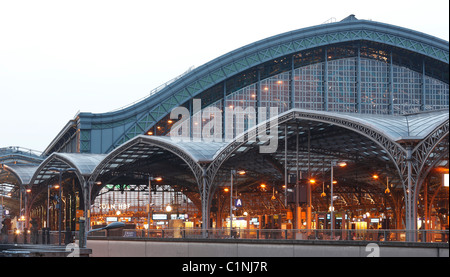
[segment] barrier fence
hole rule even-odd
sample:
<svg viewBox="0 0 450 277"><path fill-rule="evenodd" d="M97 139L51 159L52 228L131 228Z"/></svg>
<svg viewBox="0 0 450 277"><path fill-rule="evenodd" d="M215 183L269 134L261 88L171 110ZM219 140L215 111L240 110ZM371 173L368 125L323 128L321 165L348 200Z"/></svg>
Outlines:
<svg viewBox="0 0 450 277"><path fill-rule="evenodd" d="M416 234L416 242L441 242L448 243L449 231L441 230L422 230L416 231L394 230L349 230L333 230L313 229L309 230L301 229L234 229L230 232L230 229L209 229L205 231L201 229L183 229L163 229L141 230L120 230L119 233L95 232L89 237L103 237L107 236L111 237L118 236L122 237L161 238L187 238L230 239L281 240L333 240L356 241L391 241L402 242L406 241L407 233Z"/></svg>
<svg viewBox="0 0 450 277"><path fill-rule="evenodd" d="M210 229L206 230L190 228L186 229L179 228L177 229L158 229L142 230L132 229L104 230L90 233L88 238L108 237L109 238L146 238L169 239L239 239L262 240L297 240L348 241L378 241L405 242L408 234L415 236L416 242L437 243L448 243L449 234L449 230L422 230L414 231L385 229L369 230L333 230L313 229L309 230L303 229L234 229L230 232L230 229ZM40 230L36 233L14 233L11 231L6 234L0 234L0 244L51 244L55 245L59 244L59 231L54 231ZM78 232L64 232L61 232L61 244L65 245L75 241L78 237Z"/></svg>
<svg viewBox="0 0 450 277"><path fill-rule="evenodd" d="M45 230L40 230L33 234L28 231L10 231L6 234L0 234L0 244L45 244L58 245L60 238L59 231L52 231L44 229ZM66 245L75 241L78 232L62 231L61 234L61 245Z"/></svg>

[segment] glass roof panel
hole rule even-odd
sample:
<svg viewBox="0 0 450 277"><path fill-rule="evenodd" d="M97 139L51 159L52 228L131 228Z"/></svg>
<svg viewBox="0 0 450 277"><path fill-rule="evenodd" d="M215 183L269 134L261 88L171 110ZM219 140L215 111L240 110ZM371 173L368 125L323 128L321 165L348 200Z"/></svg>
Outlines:
<svg viewBox="0 0 450 277"><path fill-rule="evenodd" d="M25 165L17 164L15 165L4 165L4 169L5 168L14 173L20 179L19 181L23 184L29 184L33 175L36 171L38 167L39 166L31 165Z"/></svg>

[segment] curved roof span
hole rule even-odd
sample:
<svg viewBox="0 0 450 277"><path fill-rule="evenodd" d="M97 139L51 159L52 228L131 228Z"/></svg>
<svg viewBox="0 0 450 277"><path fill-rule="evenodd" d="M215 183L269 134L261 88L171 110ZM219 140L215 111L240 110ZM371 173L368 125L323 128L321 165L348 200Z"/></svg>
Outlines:
<svg viewBox="0 0 450 277"><path fill-rule="evenodd" d="M449 120L448 110L444 110L442 111L424 112L415 114L395 116L391 115L363 115L322 112L309 111L307 112L324 114L361 123L363 125L368 126L382 133L391 140L397 142L404 142L410 140L415 141L422 140L436 128L444 122Z"/></svg>
<svg viewBox="0 0 450 277"><path fill-rule="evenodd" d="M99 175L125 165L132 164L141 159L145 159L149 160L153 158L158 158L161 153L170 153L176 156L184 162L191 170L199 181L202 174L202 170L200 164L206 162L210 162L216 151L225 143L214 143L206 145L204 142L176 142L169 137L153 137L141 135L126 142L107 155L105 155L103 160L99 162L92 172L91 181L96 181Z"/></svg>
<svg viewBox="0 0 450 277"><path fill-rule="evenodd" d="M369 128L382 134L388 139L393 142L418 141L422 140L435 130L439 126L449 121L449 116L448 111L438 111L426 112L409 115L392 115L366 116L351 114L347 114L296 109L292 109L279 115L278 118L291 114L298 118L313 119L316 115L325 117L322 119L316 118L326 123L335 123L330 119L337 119L344 122L352 122L365 127ZM190 161L199 164L205 164L213 162L223 150L230 146L233 142L241 140L242 137L247 137L259 127L266 123L264 122L250 130L233 140L223 141L194 141L190 138L173 138L169 136L162 137L139 135L123 145L109 155L104 155L105 159L115 159L117 155L130 147L129 145L134 145L140 143L157 145L157 146L168 149L176 149L176 152L182 153L189 157ZM93 154L77 154L80 156L90 156ZM140 154L148 156L149 152ZM126 158L120 157L121 160Z"/></svg>
<svg viewBox="0 0 450 277"><path fill-rule="evenodd" d="M261 40L228 53L209 62L186 74L168 85L155 94L133 105L118 111L100 114L84 113L79 113L74 121L76 129L80 130L79 139L80 152L106 153L130 139L145 132L168 114L174 108L184 104L206 90L236 75L265 63L284 56L323 46L356 41L368 41L405 50L411 53L445 64L449 64L449 43L438 38L419 32L404 28L383 23L365 20L357 20L353 15L340 22L325 24L301 29L285 33ZM44 152L48 154L61 148L61 141L64 134L59 134Z"/></svg>
<svg viewBox="0 0 450 277"><path fill-rule="evenodd" d="M3 169L13 174L16 179L17 179L19 185L29 185L32 178L38 167L37 165L5 165L4 164ZM4 181L8 181L3 179L0 175L0 182Z"/></svg>
<svg viewBox="0 0 450 277"><path fill-rule="evenodd" d="M73 168L77 169L76 173L81 180L82 176L95 181L96 177L92 178L91 174L98 175L104 170L106 165L110 167L131 163L139 159L150 157L154 150L146 148L150 145L177 155L189 165L198 179L201 175L200 165L210 163L216 160L221 153L243 137L251 136L260 125L266 123L261 123L232 141L193 141L189 138L183 140L179 138L175 139L169 136L161 137L140 135L125 143L109 154L58 153L52 153L33 173L32 184L37 184L54 176L49 171L50 167ZM420 141L426 137L442 124L448 123L449 119L448 111L439 111L425 112L408 115L358 115L296 109L292 109L278 116L280 118L287 115L332 124L346 123L341 125L346 127L349 123L372 130L380 134L393 143L402 143L408 141ZM354 131L360 132L356 128Z"/></svg>
<svg viewBox="0 0 450 277"><path fill-rule="evenodd" d="M56 168L67 169L72 168L76 169L75 173L82 184L83 178L90 176L97 165L103 160L106 155L104 154L91 154L69 153L53 153L42 162L36 170L33 175L30 181L30 185L37 185L50 179L55 176L55 173L51 171L51 168Z"/></svg>

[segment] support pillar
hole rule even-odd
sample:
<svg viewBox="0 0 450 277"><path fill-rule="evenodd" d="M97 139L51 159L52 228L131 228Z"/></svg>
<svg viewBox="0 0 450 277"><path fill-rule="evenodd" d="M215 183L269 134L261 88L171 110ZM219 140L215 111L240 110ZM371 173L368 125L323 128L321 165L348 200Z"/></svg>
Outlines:
<svg viewBox="0 0 450 277"><path fill-rule="evenodd" d="M298 229L301 229L302 223L302 210L301 206L297 206L296 209L296 218L295 223L296 221L296 227L294 228Z"/></svg>
<svg viewBox="0 0 450 277"><path fill-rule="evenodd" d="M347 221L345 218L346 218L346 213L344 212L342 212L342 220L341 224L342 236L341 235L342 240L346 240L347 239L346 232L345 233Z"/></svg>
<svg viewBox="0 0 450 277"><path fill-rule="evenodd" d="M319 226L319 220L318 216L319 216L316 211L315 216L315 228L313 229L320 229L318 228Z"/></svg>
<svg viewBox="0 0 450 277"><path fill-rule="evenodd" d="M83 223L85 224L80 224L80 235L83 235L84 237L82 240L80 237L80 248L86 248L88 230L89 232L90 228L90 216L91 198L91 194L92 182L84 181L83 187L84 187L83 193L84 207L84 219Z"/></svg>
<svg viewBox="0 0 450 277"><path fill-rule="evenodd" d="M207 231L209 228L209 213L210 209L209 204L209 194L207 190L208 183L207 182L206 173L206 169L203 168L203 174L201 179L202 185L201 197L202 205L202 236L206 238L208 235L207 236Z"/></svg>
<svg viewBox="0 0 450 277"><path fill-rule="evenodd" d="M306 222L307 224L306 229L311 229L312 205L312 201L311 182L308 180L311 180L311 169L310 171L311 164L310 160L311 146L311 134L309 126L308 129L308 172L307 191L307 201L306 218Z"/></svg>
<svg viewBox="0 0 450 277"><path fill-rule="evenodd" d="M305 228L309 229L313 229L311 228L312 224L312 210L311 206L308 206L307 209L307 227Z"/></svg>
<svg viewBox="0 0 450 277"><path fill-rule="evenodd" d="M287 199L288 181L288 164L287 153L288 149L287 142L288 144L287 133L287 125L284 126L285 138L285 147L284 158L285 162L284 167L284 176L285 194L285 207L287 207Z"/></svg>
<svg viewBox="0 0 450 277"><path fill-rule="evenodd" d="M407 166L407 177L406 181L405 202L405 222L406 236L406 240L412 242L416 241L416 232L417 227L416 216L416 206L414 202L415 197L414 196L412 174L413 174L412 161L412 151L411 147L407 147L407 156L406 160Z"/></svg>
<svg viewBox="0 0 450 277"><path fill-rule="evenodd" d="M424 192L424 200L423 207L424 205L423 222L422 220L423 224L425 230L429 230L429 221L428 204L428 180L425 181ZM425 238L425 242L429 242L430 236L427 232L424 236Z"/></svg>

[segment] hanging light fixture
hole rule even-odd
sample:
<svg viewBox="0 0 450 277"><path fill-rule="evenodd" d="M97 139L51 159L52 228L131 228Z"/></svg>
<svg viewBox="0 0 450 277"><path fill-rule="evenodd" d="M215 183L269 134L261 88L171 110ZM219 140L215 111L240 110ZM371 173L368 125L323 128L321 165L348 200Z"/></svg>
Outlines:
<svg viewBox="0 0 450 277"><path fill-rule="evenodd" d="M386 187L385 194L389 194L390 192L389 185L388 176L387 178Z"/></svg>
<svg viewBox="0 0 450 277"><path fill-rule="evenodd" d="M274 187L273 189L273 194L271 198L271 200L275 200L276 199L275 194Z"/></svg>
<svg viewBox="0 0 450 277"><path fill-rule="evenodd" d="M327 196L326 195L326 194L324 190L324 183L326 182L323 182L323 191L320 196L323 197Z"/></svg>

